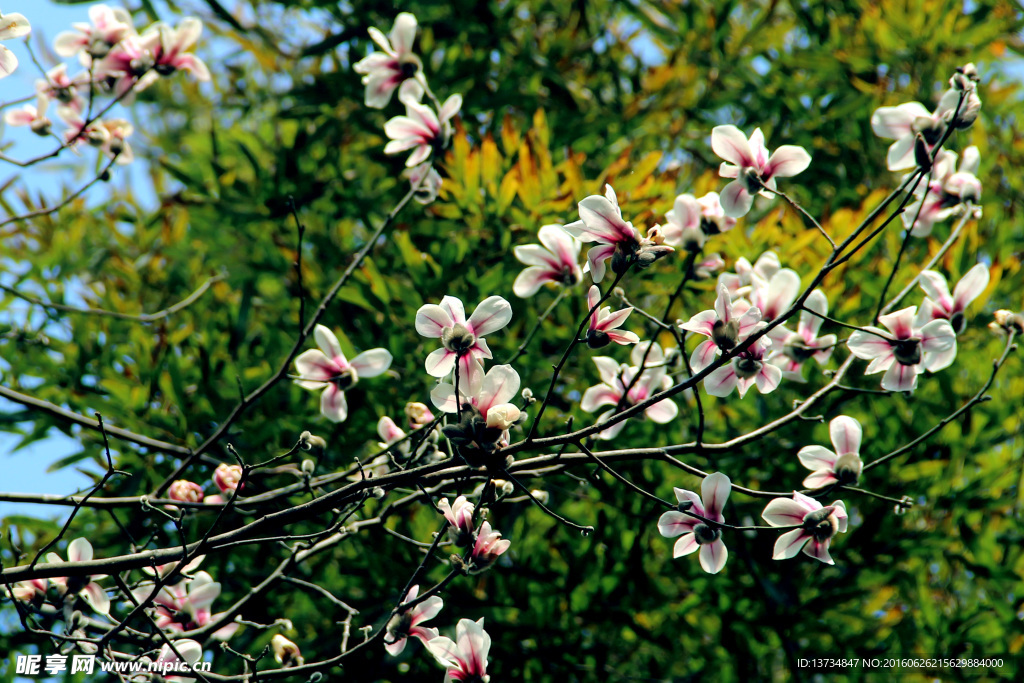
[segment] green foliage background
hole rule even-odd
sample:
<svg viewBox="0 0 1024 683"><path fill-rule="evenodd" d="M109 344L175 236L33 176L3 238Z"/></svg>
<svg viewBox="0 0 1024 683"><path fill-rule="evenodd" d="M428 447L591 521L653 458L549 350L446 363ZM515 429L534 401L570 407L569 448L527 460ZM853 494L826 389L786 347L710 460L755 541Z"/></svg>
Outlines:
<svg viewBox="0 0 1024 683"><path fill-rule="evenodd" d="M131 313L157 310L185 297L207 277L226 270L227 278L185 311L151 325L40 311L0 336L3 385L159 439L192 446L202 442L237 403L239 383L250 390L270 375L295 339L300 295L317 301L406 188L400 159L383 156L383 123L401 109L368 110L352 64L371 50L367 27L389 29L397 11L412 11L420 21L418 48L439 97L462 92L465 101L454 144L444 161L445 189L437 204L407 208L325 317L349 353L384 345L395 356L394 376L363 381L349 396L351 416L339 426L320 418L316 396L283 382L241 420L226 439L251 461L288 449L307 428L330 443L317 471L341 469L375 448L378 416L399 417L406 400L426 401L431 384L421 365L434 344L414 331L415 309L450 293L468 304L501 293L516 311L510 327L488 339L497 359L508 358L555 294L547 289L528 301L512 296L513 246L533 242L541 224L574 220L576 202L611 181L634 225L660 222L677 193L721 189L709 130L720 122L764 130L770 147L794 143L812 150L813 166L785 188L841 238L900 180L883 163L888 142L874 137L868 122L873 109L916 99L932 107L956 65L978 62L984 108L976 126L950 141L956 152L973 143L981 149L984 215L939 265L953 283L980 258L991 264L992 284L975 306L954 367L925 377L913 397L836 393L820 408L825 420L848 413L865 425L864 459L879 457L929 428L978 390L1002 345L984 328L995 308L1022 309L1022 88L1004 69L1020 56L1024 16L1017 2L936 0L712 2L569 0L412 2L240 1L230 14L216 0L155 6L144 0L139 22L197 12L207 26L200 50L215 76L208 86L181 76L160 81L134 104L136 128L148 151L147 187L112 192L99 207L79 200L53 216L6 227L0 256L26 265L19 287L60 303L73 290L94 306ZM524 503L498 506L490 520L513 544L504 561L485 575L457 580L435 625L449 629L462 617L487 618L493 681L806 680L794 660L814 656L1019 656L1024 644L1024 552L1022 546L1024 387L1019 353L1012 357L985 402L928 443L865 477L864 487L921 503L901 518L883 501L847 494L853 524L833 545L837 565L769 559L776 534L727 535L730 560L722 574L708 577L693 558L671 559L672 542L656 533L657 508L588 467L536 482L559 512L598 531L584 539ZM420 559L417 550L393 537L367 532L304 566L302 574L360 609L358 626L382 620ZM690 463L757 489L790 490L807 474L795 457L800 446L829 443L826 424L798 420L747 448ZM808 281L827 254L822 240L779 202L708 245L729 262L773 249ZM901 238L896 225L825 284L833 315L859 325L869 322ZM286 616L308 662L338 654L341 613L290 587L249 607L244 618L264 623ZM782 414L827 378L816 368L805 386L788 383L769 396L707 400L709 442L726 441ZM546 389L553 363L583 310L583 286L545 325L516 369L537 394ZM225 587L214 611L243 594L287 554L271 544L208 557L204 566ZM396 660L377 648L345 666L344 680L441 680L440 670L416 643ZM26 444L62 429L83 446L60 466L103 470L100 437L37 414L15 411L0 418ZM172 459L117 442L117 466L133 475L110 484L104 496L147 493L175 467ZM694 406L681 400L681 418L671 425L629 424L612 448L665 445L692 439ZM579 350L566 369L561 400L548 412L542 431L557 430L568 415L589 420L568 397L597 381L589 351ZM631 300L658 313L679 279L678 256L624 282ZM673 486L696 489L699 480L655 461L622 464L623 474L667 499ZM82 512L68 537L87 536L102 557L129 551L110 515ZM156 516L121 510L118 522L153 546L178 542ZM439 522L430 507L414 506L388 521L400 533L427 541ZM6 519L4 532L36 548L60 528L46 517ZM914 240L895 285L907 282L951 229L947 222L930 239ZM690 287L673 316L685 318L712 305L711 281ZM725 512L729 521L758 520L764 502L734 494ZM247 627L230 644L256 655L271 634ZM306 224L300 289L290 195ZM13 628L0 635L0 651L23 651L38 640ZM12 214L36 203L14 186L0 196ZM254 481L254 492L292 482L295 476L284 472ZM217 651L214 670L235 673L239 662ZM877 389L858 364L847 381ZM887 680L892 673L859 671L848 680ZM189 476L207 485L213 464L201 464ZM320 530L327 518L293 526L293 534ZM945 670L943 680L971 680L978 672ZM5 565L16 564L6 543L0 553ZM649 336L636 314L629 328ZM155 210L139 199L156 194Z"/></svg>

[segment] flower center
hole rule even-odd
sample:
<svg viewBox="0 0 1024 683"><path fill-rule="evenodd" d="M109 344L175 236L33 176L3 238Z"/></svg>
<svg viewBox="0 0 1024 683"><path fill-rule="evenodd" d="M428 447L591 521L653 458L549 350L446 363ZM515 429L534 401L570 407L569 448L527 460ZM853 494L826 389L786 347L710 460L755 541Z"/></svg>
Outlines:
<svg viewBox="0 0 1024 683"><path fill-rule="evenodd" d="M834 506L827 506L809 513L805 517L803 523L803 527L807 530L820 542L830 539L838 532L838 521L834 515Z"/></svg>
<svg viewBox="0 0 1024 683"><path fill-rule="evenodd" d="M742 170L741 174L745 182L747 190L749 194L755 194L761 191L762 187L762 182L757 169L752 167L747 167Z"/></svg>
<svg viewBox="0 0 1024 683"><path fill-rule="evenodd" d="M102 36L96 35L91 38L86 48L87 53L93 58L100 59L104 57L110 52L111 46Z"/></svg>
<svg viewBox="0 0 1024 683"><path fill-rule="evenodd" d="M597 330L590 330L587 335L586 340L587 345L592 349L597 349L608 345L611 340L607 333Z"/></svg>
<svg viewBox="0 0 1024 683"><path fill-rule="evenodd" d="M418 60L413 56L410 55L402 58L399 63L399 70L403 79L408 79L414 77L418 71L420 67Z"/></svg>
<svg viewBox="0 0 1024 683"><path fill-rule="evenodd" d="M573 268L567 265L563 265L559 276L558 281L567 286L571 286L577 284L577 279L575 271Z"/></svg>
<svg viewBox="0 0 1024 683"><path fill-rule="evenodd" d="M795 335L789 340L787 340L783 347L783 354L794 361L800 363L804 362L811 358L819 349L808 347L801 337Z"/></svg>
<svg viewBox="0 0 1024 683"><path fill-rule="evenodd" d="M466 325L457 322L453 327L445 328L442 333L442 343L446 349L460 356L464 355L476 344L476 338Z"/></svg>
<svg viewBox="0 0 1024 683"><path fill-rule="evenodd" d="M855 483L858 479L863 468L863 462L857 453L848 453L840 456L837 460L834 469L836 475L841 483Z"/></svg>
<svg viewBox="0 0 1024 683"><path fill-rule="evenodd" d="M637 252L639 248L639 244L635 241L620 241L616 243L615 250L611 259L611 268L614 273L619 274L625 273L634 260Z"/></svg>
<svg viewBox="0 0 1024 683"><path fill-rule="evenodd" d="M356 371L351 367L342 371L338 374L330 379L330 382L336 386L340 390L344 391L354 386L358 381L358 376Z"/></svg>
<svg viewBox="0 0 1024 683"><path fill-rule="evenodd" d="M955 333L958 335L963 332L966 326L966 320L963 312L959 311L953 313L950 319L951 326L953 327Z"/></svg>
<svg viewBox="0 0 1024 683"><path fill-rule="evenodd" d="M734 360L734 370L737 376L741 379L749 379L757 375L760 371L763 365L761 361L747 357L742 357Z"/></svg>
<svg viewBox="0 0 1024 683"><path fill-rule="evenodd" d="M146 54L132 59L129 64L131 75L136 77L141 76L151 68L153 68L155 60L150 54L146 53Z"/></svg>
<svg viewBox="0 0 1024 683"><path fill-rule="evenodd" d="M911 366L919 364L922 359L922 353L919 339L913 338L909 339L896 341L892 346L894 355L897 361L901 364L907 366Z"/></svg>
<svg viewBox="0 0 1024 683"><path fill-rule="evenodd" d="M923 137L929 146L936 144L944 134L945 128L944 124L929 117L918 117L912 123L912 130L916 133L920 133Z"/></svg>
<svg viewBox="0 0 1024 683"><path fill-rule="evenodd" d="M700 523L694 527L693 531L698 544L703 545L710 544L720 539L722 534L720 529L704 523Z"/></svg>
<svg viewBox="0 0 1024 683"><path fill-rule="evenodd" d="M724 351L728 351L735 347L738 338L739 330L739 326L737 320L731 320L727 322L717 319L713 325L712 334L712 339L718 347Z"/></svg>

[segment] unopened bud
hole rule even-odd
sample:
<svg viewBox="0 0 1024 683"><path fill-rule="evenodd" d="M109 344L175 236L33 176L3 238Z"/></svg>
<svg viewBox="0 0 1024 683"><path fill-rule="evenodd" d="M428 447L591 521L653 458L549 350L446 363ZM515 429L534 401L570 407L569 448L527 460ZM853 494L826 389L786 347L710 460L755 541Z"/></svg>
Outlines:
<svg viewBox="0 0 1024 683"><path fill-rule="evenodd" d="M532 490L531 493L532 497L538 501L543 504L547 504L549 500L549 493L544 490Z"/></svg>
<svg viewBox="0 0 1024 683"><path fill-rule="evenodd" d="M285 668L300 666L304 663L304 659L299 648L296 644L280 634L275 634L270 642L274 653L275 660Z"/></svg>
<svg viewBox="0 0 1024 683"><path fill-rule="evenodd" d="M915 157L915 162L922 172L929 172L932 166L932 161L929 149L924 137L921 133L917 133L915 137L914 153Z"/></svg>
<svg viewBox="0 0 1024 683"><path fill-rule="evenodd" d="M409 421L410 425L414 427L423 426L430 423L435 418L430 410L425 404L417 402L411 402L406 404L405 409L405 414Z"/></svg>
<svg viewBox="0 0 1024 683"><path fill-rule="evenodd" d="M186 480L177 480L168 488L168 497L172 500L183 502L202 502L204 495L202 488L196 483Z"/></svg>
<svg viewBox="0 0 1024 683"><path fill-rule="evenodd" d="M39 136L44 137L50 134L52 126L51 121L45 117L35 119L30 123L30 128L33 133Z"/></svg>
<svg viewBox="0 0 1024 683"><path fill-rule="evenodd" d="M533 403L536 400L533 393L531 389L527 387L522 390L521 395L522 398L528 405Z"/></svg>
<svg viewBox="0 0 1024 683"><path fill-rule="evenodd" d="M302 461L301 466L301 470L304 476L310 476L314 473L315 469L315 464L314 460L307 458Z"/></svg>
<svg viewBox="0 0 1024 683"><path fill-rule="evenodd" d="M491 428L495 428L503 430L508 429L518 421L521 411L513 404L507 403L491 407L488 411L486 425Z"/></svg>
<svg viewBox="0 0 1024 683"><path fill-rule="evenodd" d="M384 498L386 494L385 490L381 486L372 487L371 494L375 499L379 500Z"/></svg>
<svg viewBox="0 0 1024 683"><path fill-rule="evenodd" d="M326 448L327 444L326 440L321 437L312 434L308 431L304 431L300 436L299 441L299 446L304 450L309 451L315 448L319 450L322 450Z"/></svg>

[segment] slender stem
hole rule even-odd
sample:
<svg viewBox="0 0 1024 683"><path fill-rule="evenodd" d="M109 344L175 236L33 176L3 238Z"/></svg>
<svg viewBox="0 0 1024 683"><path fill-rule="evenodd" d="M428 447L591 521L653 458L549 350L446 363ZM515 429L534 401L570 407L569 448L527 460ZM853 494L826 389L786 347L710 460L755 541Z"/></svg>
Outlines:
<svg viewBox="0 0 1024 683"><path fill-rule="evenodd" d="M118 155L115 154L94 178L54 206L46 209L42 209L25 214L14 216L0 222L0 229L10 224L55 213L76 199L98 182L106 177L110 169L116 162Z"/></svg>
<svg viewBox="0 0 1024 683"><path fill-rule="evenodd" d="M569 287L562 287L558 294L541 315L537 319L534 325L513 356L506 360L504 364L510 364L517 360L525 351L530 342L543 323L555 308L569 292Z"/></svg>

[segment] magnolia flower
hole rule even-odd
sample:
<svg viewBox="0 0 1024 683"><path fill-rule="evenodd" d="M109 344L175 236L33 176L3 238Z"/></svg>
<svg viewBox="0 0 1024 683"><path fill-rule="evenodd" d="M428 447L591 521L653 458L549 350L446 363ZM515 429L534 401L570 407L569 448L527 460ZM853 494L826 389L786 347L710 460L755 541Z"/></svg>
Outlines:
<svg viewBox="0 0 1024 683"><path fill-rule="evenodd" d="M735 265L736 273L723 273L719 275L718 281L720 285L724 284L733 298L745 295L752 285L754 274L769 282L772 277L781 267L778 257L773 251L767 251L760 255L753 265L744 257L738 258Z"/></svg>
<svg viewBox="0 0 1024 683"><path fill-rule="evenodd" d="M639 343L639 337L633 332L615 332L622 325L633 311L632 307L622 309L612 313L610 306L597 309L601 296L600 290L596 285L592 285L588 293L588 305L591 311L590 318L590 324L586 339L588 346L593 349L602 348L612 342L622 345Z"/></svg>
<svg viewBox="0 0 1024 683"><path fill-rule="evenodd" d="M501 296L491 296L481 302L467 321L463 304L457 297L445 296L439 305L425 304L417 312L415 322L417 333L429 338L440 338L443 346L427 355L425 369L429 375L440 378L448 375L455 367L456 359L460 360L459 382L468 384L478 380L473 377L476 365L473 361L493 358L483 337L505 327L512 318L511 305Z"/></svg>
<svg viewBox="0 0 1024 683"><path fill-rule="evenodd" d="M434 451L434 444L427 438L422 438L423 435L416 435L411 438L389 417L383 415L378 422L377 430L382 442L377 443L381 450L389 449L395 442L400 442L396 447L391 449L392 453L403 460L408 460L412 451L412 441L419 440L415 453L415 459ZM380 463L375 462L368 463L371 468L377 465L381 465L386 473L389 461L388 454L384 453L380 458Z"/></svg>
<svg viewBox="0 0 1024 683"><path fill-rule="evenodd" d="M109 613L110 601L105 591L95 580L105 578L105 574L92 576L54 577L49 580L57 587L62 595L76 594L83 598L97 613L105 615ZM93 549L89 541L84 538L77 538L70 542L67 549L69 563L88 562L93 559ZM59 564L65 562L60 556L52 552L47 554L46 558L49 563Z"/></svg>
<svg viewBox="0 0 1024 683"><path fill-rule="evenodd" d="M727 562L728 552L722 539L720 527L681 511L670 511L663 514L658 521L659 532L666 538L681 536L674 546L673 558L682 557L700 549L699 558L702 568L708 573L717 574ZM725 523L722 511L731 491L731 480L723 473L713 473L703 479L700 498L693 492L679 488L673 488L679 504L689 504L688 510L712 522Z"/></svg>
<svg viewBox="0 0 1024 683"><path fill-rule="evenodd" d="M800 291L800 277L794 270L786 268L776 270L768 279L755 272L751 272L751 288L749 292L751 304L760 310L762 318L766 323L776 319L788 310Z"/></svg>
<svg viewBox="0 0 1024 683"><path fill-rule="evenodd" d="M692 353L690 363L693 370L697 373L710 365L718 354L730 351L752 334L766 326L760 320L762 315L757 307L751 306L740 316L736 316L727 287L720 282L717 287L717 296L714 310L707 310L693 316L688 322L680 324L681 329L707 336L709 339L699 344Z"/></svg>
<svg viewBox="0 0 1024 683"><path fill-rule="evenodd" d="M473 541L474 523L473 518L476 507L464 496L458 496L453 506L449 504L447 498L442 498L438 503L438 507L450 525L448 530L451 541L459 546L466 546Z"/></svg>
<svg viewBox="0 0 1024 683"><path fill-rule="evenodd" d="M435 418L429 407L422 403L416 402L410 402L406 404L404 411L407 418L410 429L416 429L427 425L432 422Z"/></svg>
<svg viewBox="0 0 1024 683"><path fill-rule="evenodd" d="M140 92L158 80L159 76L154 69L156 59L153 53L153 42L159 40L159 34L148 30L143 36L129 35L123 39L103 58L94 62L92 66L94 77L102 81L107 81L113 95L120 98L128 96L129 91Z"/></svg>
<svg viewBox="0 0 1024 683"><path fill-rule="evenodd" d="M896 140L889 148L887 158L887 166L890 172L917 167L914 150L916 135L921 134L929 154L942 137L946 129L941 110L932 115L920 102L911 102L892 107L881 107L874 112L871 118L871 126L877 136Z"/></svg>
<svg viewBox="0 0 1024 683"><path fill-rule="evenodd" d="M31 32L31 26L25 17L18 13L0 14L0 41L4 41L25 36ZM18 67L18 61L13 52L4 46L0 44L0 79L10 75Z"/></svg>
<svg viewBox="0 0 1024 683"><path fill-rule="evenodd" d="M221 584L213 581L211 575L204 571L198 571L192 579L186 578L175 585L161 587L153 599L155 610L155 622L158 627L165 630L182 632L199 628L222 618L223 613L211 614L210 606L221 593ZM229 623L213 633L213 637L219 640L227 640L238 630L238 623ZM136 588L132 592L137 601L141 602L149 598L153 591L154 585L144 584Z"/></svg>
<svg viewBox="0 0 1024 683"><path fill-rule="evenodd" d="M770 157L760 128L756 129L748 140L738 128L732 125L722 125L712 129L712 150L727 162L720 166L720 177L735 178L722 192L720 201L725 215L734 218L746 215L752 206L754 194L758 193L770 198L774 195L768 190L776 190L776 177L791 177L805 170L810 165L811 157L802 147L790 145L781 146Z"/></svg>
<svg viewBox="0 0 1024 683"><path fill-rule="evenodd" d="M24 602L32 602L38 597L45 598L47 591L47 583L45 579L33 579L17 582L9 589L6 585L0 590L0 594Z"/></svg>
<svg viewBox="0 0 1024 683"><path fill-rule="evenodd" d="M385 124L385 133L390 139L384 150L385 154L394 155L412 149L413 151L406 161L406 167L414 167L427 160L435 150L439 151L445 147L451 135L451 127L450 120L460 111L462 104L462 96L457 94L450 96L442 105L437 113L430 107L419 102L414 96L402 94L400 100L406 107L406 116L395 116Z"/></svg>
<svg viewBox="0 0 1024 683"><path fill-rule="evenodd" d="M179 566L179 562L174 561L153 567L149 566L145 566L141 568L143 572L151 576L156 576L163 580L166 577L173 571L178 570ZM196 570L201 563L205 560L205 555L201 555L195 557L184 566L180 568L180 573L187 575Z"/></svg>
<svg viewBox="0 0 1024 683"><path fill-rule="evenodd" d="M478 573L486 570L510 547L511 541L507 539L502 539L500 533L492 530L489 522L483 521L476 536L470 556L470 562L467 570L471 573Z"/></svg>
<svg viewBox="0 0 1024 683"><path fill-rule="evenodd" d="M136 34L131 16L124 8L112 8L100 3L89 8L88 12L91 23L77 22L72 24L74 31L60 32L54 40L54 50L59 56L68 57L84 51L87 56L84 61L88 64L88 58L101 58L107 55L113 47L126 37Z"/></svg>
<svg viewBox="0 0 1024 683"><path fill-rule="evenodd" d="M803 466L813 471L803 482L804 487L815 489L836 483L852 484L857 481L863 468L863 463L859 454L862 435L862 430L859 421L847 416L839 416L831 421L829 427L831 440L834 447L834 451L815 445L803 447L798 453L798 458Z"/></svg>
<svg viewBox="0 0 1024 683"><path fill-rule="evenodd" d="M195 483L187 480L175 480L168 489L168 495L169 499L177 501L198 503L203 501L204 493L202 487Z"/></svg>
<svg viewBox="0 0 1024 683"><path fill-rule="evenodd" d="M379 109L385 107L390 101L395 90L401 86L400 97L422 78L422 63L412 50L417 29L417 21L414 15L406 12L398 14L391 32L387 37L378 29L374 27L369 28L368 32L371 38L383 51L372 53L354 65L353 69L358 73L363 75L362 82L366 86L365 99L366 106Z"/></svg>
<svg viewBox="0 0 1024 683"><path fill-rule="evenodd" d="M417 188L413 196L414 200L418 203L425 205L432 203L439 195L443 180L440 175L430 162L424 162L416 166L403 170L402 177L410 180L410 185Z"/></svg>
<svg viewBox="0 0 1024 683"><path fill-rule="evenodd" d="M565 225L564 230L582 242L587 243L595 242L599 245L589 249L587 268L591 273L594 283L599 283L604 277L606 270L605 261L611 259L611 269L617 274L623 274L641 248L640 233L628 222L623 219L614 190L610 185L605 185L605 195L591 195L580 201L578 207L581 220Z"/></svg>
<svg viewBox="0 0 1024 683"><path fill-rule="evenodd" d="M916 307L912 306L896 312L881 316L877 319L888 329L889 333L872 326L853 332L847 343L849 350L859 358L871 361L864 374L885 373L881 385L883 389L890 391L913 391L917 385L917 375L926 370L934 372L948 366L953 359L942 353L954 347L955 333L948 320L939 319L924 323L919 319L915 321Z"/></svg>
<svg viewBox="0 0 1024 683"><path fill-rule="evenodd" d="M546 281L569 287L579 283L584 276L578 262L582 244L556 224L542 226L538 232L540 245L534 244L515 246L514 251L516 259L528 266L517 277L513 285L513 293L522 298L533 296Z"/></svg>
<svg viewBox="0 0 1024 683"><path fill-rule="evenodd" d="M631 354L632 367L620 365L610 357L593 357L603 384L590 387L585 391L581 401L581 409L592 413L602 406L609 405L614 407L598 417L598 423L605 422L613 416L620 403L625 407L639 403L660 391L669 388L672 383L666 372L664 354L660 346L652 341L636 345ZM644 415L656 423L666 424L678 415L678 406L671 399L664 399L645 408ZM614 439L625 425L625 419L598 433L601 439ZM647 360L640 378L633 383L646 354Z"/></svg>
<svg viewBox="0 0 1024 683"><path fill-rule="evenodd" d="M473 360L474 370L469 373L468 381L460 383L459 390L461 397L457 404L454 385L440 382L431 392L431 400L437 408L447 413L461 413L460 424L446 426L442 432L457 445L465 445L491 449L496 443L508 441L508 427L495 426L491 413L504 418L508 413L508 404L517 395L520 385L520 376L510 365L492 366L485 375L479 361Z"/></svg>
<svg viewBox="0 0 1024 683"><path fill-rule="evenodd" d="M712 253L694 265L693 276L696 280L706 280L713 276L713 273L725 266L725 262L718 253Z"/></svg>
<svg viewBox="0 0 1024 683"><path fill-rule="evenodd" d="M823 293L816 289L807 298L801 311L796 333L783 326L775 327L769 334L773 341L772 352L769 361L782 369L784 378L800 382L805 382L802 372L803 363L812 358L822 366L828 361L837 342L837 337L833 334L817 337L823 318L813 314L828 315L828 301Z"/></svg>
<svg viewBox="0 0 1024 683"><path fill-rule="evenodd" d="M157 24L146 31L140 38L143 47L152 53L154 61L152 68L161 76L168 76L179 70L190 71L198 81L210 81L210 73L204 62L194 55L185 53L195 44L202 32L203 24L199 19L192 17L185 17L176 29L164 24Z"/></svg>
<svg viewBox="0 0 1024 683"><path fill-rule="evenodd" d="M667 223L661 229L666 244L683 247L689 250L702 248L708 236L718 234L732 229L736 223L736 219L725 215L717 192L710 192L700 198L695 198L689 193L676 196L673 209L666 213Z"/></svg>
<svg viewBox="0 0 1024 683"><path fill-rule="evenodd" d="M792 558L802 549L804 553L827 564L835 564L828 551L831 539L839 532L846 532L848 519L845 504L841 501L836 501L824 508L820 502L794 491L792 500L785 498L776 498L769 502L762 513L762 518L775 527L800 525L799 527L780 536L775 545L773 559L778 560Z"/></svg>
<svg viewBox="0 0 1024 683"><path fill-rule="evenodd" d="M88 72L79 73L70 78L67 73L67 64L61 63L45 72L45 78L36 80L35 85L37 96L44 97L49 101L56 101L60 105L68 108L80 115L86 106L86 100L81 93L81 89L87 89L89 82Z"/></svg>
<svg viewBox="0 0 1024 683"><path fill-rule="evenodd" d="M29 126L34 133L43 137L50 133L52 124L45 114L49 104L49 99L44 95L37 95L37 105L26 104L22 108L9 111L4 117L4 121L10 126Z"/></svg>
<svg viewBox="0 0 1024 683"><path fill-rule="evenodd" d="M385 640L385 648L389 654L396 656L402 652L405 648L408 637L415 637L419 639L426 645L432 640L439 637L438 629L420 626L421 623L433 618L439 613L443 606L443 600L437 596L431 596L410 608L395 614L387 624L387 632ZM402 603L407 603L416 599L418 595L419 585L411 586Z"/></svg>
<svg viewBox="0 0 1024 683"><path fill-rule="evenodd" d="M989 270L984 264L978 263L970 269L956 285L951 296L945 277L936 271L926 270L921 273L919 284L928 296L921 305L929 320L940 319L948 320L956 334L962 333L966 326L965 313L966 307L985 290L989 282Z"/></svg>
<svg viewBox="0 0 1024 683"><path fill-rule="evenodd" d="M321 413L333 422L342 422L348 417L348 409L344 391L354 386L361 377L374 377L383 373L391 366L392 356L386 349L379 348L366 351L358 355L350 362L345 357L333 332L323 325L317 325L314 334L319 350L311 349L304 352L294 359L299 376L294 382L301 387L310 390L323 390L321 397Z"/></svg>
<svg viewBox="0 0 1024 683"><path fill-rule="evenodd" d="M300 666L304 665L304 659L298 646L293 642L281 634L275 634L271 641L271 647L274 654L275 660L285 668Z"/></svg>
<svg viewBox="0 0 1024 683"><path fill-rule="evenodd" d="M975 204L980 198L982 186L975 175L980 161L977 148L972 146L964 150L964 155L958 168L956 168L957 154L944 150L937 155L929 183L920 185L915 192L919 198L907 207L902 216L904 226L910 229L913 236L926 236L930 234L935 223L963 213L967 203ZM980 216L981 207L973 207L974 216Z"/></svg>
<svg viewBox="0 0 1024 683"><path fill-rule="evenodd" d="M116 163L123 165L131 163L135 158L127 139L133 133L133 126L125 119L109 119L97 123L106 131L104 144L100 147L102 152L112 159L116 159Z"/></svg>
<svg viewBox="0 0 1024 683"><path fill-rule="evenodd" d="M73 107L59 106L57 110L57 115L68 127L63 136L67 146L77 153L77 147L82 143L102 149L110 143L110 133L101 121L97 120L87 123Z"/></svg>
<svg viewBox="0 0 1024 683"><path fill-rule="evenodd" d="M447 668L446 683L462 682L467 683L489 683L490 677L486 672L487 660L491 642L490 636L483 630L484 619L482 618L475 622L468 619L461 619L456 626L456 640L441 636L432 639L427 643L427 647L441 665Z"/></svg>
<svg viewBox="0 0 1024 683"><path fill-rule="evenodd" d="M772 343L767 337L762 337L732 359L730 363L716 369L704 378L704 387L708 394L719 397L728 396L733 390L738 388L740 397L744 397L751 386L755 385L761 394L769 393L777 387L782 377L782 370L765 360Z"/></svg>
<svg viewBox="0 0 1024 683"><path fill-rule="evenodd" d="M226 463L220 463L215 470L212 476L212 480L216 487L223 493L232 493L238 486L244 471L240 465L229 465Z"/></svg>
<svg viewBox="0 0 1024 683"><path fill-rule="evenodd" d="M166 642L162 647L155 663L148 657L144 657L139 661L144 665L139 669L154 671L168 671L173 670L170 665L183 661L191 667L202 658L202 646L196 641L189 639L173 640L174 650ZM163 680L167 683L193 683L194 677L168 676L164 675ZM174 653L176 649L181 657Z"/></svg>

